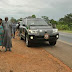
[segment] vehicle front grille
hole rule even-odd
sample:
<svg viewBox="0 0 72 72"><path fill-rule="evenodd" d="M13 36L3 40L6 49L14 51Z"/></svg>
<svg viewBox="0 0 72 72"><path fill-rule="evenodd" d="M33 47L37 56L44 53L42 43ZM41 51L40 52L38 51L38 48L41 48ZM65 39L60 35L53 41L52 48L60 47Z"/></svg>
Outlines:
<svg viewBox="0 0 72 72"><path fill-rule="evenodd" d="M44 36L37 36L34 38L39 39L44 39Z"/></svg>
<svg viewBox="0 0 72 72"><path fill-rule="evenodd" d="M54 36L49 36L52 37L56 37L56 35L52 35Z"/></svg>

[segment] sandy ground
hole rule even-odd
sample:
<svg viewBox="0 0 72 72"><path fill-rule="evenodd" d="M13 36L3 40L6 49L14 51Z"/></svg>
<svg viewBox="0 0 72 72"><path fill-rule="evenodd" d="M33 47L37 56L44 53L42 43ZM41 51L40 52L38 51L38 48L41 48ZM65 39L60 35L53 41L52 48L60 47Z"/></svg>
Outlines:
<svg viewBox="0 0 72 72"><path fill-rule="evenodd" d="M16 38L11 41L13 41L13 45L12 52L6 51L8 52L4 52L4 48L3 48L1 53L0 51L0 72L72 72L72 70L69 70L71 69L62 63L62 62L55 58L47 52L42 48L34 47L30 48L26 47L26 45L24 41L19 39L19 37L16 37Z"/></svg>

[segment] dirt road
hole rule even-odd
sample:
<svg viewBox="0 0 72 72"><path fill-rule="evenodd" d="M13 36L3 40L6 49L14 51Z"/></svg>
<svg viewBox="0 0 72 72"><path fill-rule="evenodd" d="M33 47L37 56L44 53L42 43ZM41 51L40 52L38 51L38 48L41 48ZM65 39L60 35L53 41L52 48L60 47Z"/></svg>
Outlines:
<svg viewBox="0 0 72 72"><path fill-rule="evenodd" d="M12 52L6 51L8 52L4 52L4 48L3 49L2 53L1 51L0 54L0 72L72 72L72 70L69 70L71 69L62 63L62 62L55 58L47 52L42 48L34 47L30 48L26 47L26 46L25 42L21 40L17 37L16 38L16 39L11 40L13 41L13 45Z"/></svg>

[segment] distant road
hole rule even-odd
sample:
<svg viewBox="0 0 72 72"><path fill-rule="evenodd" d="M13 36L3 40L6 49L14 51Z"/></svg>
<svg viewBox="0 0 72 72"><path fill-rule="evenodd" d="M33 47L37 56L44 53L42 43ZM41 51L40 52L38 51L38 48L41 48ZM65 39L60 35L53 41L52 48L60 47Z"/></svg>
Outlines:
<svg viewBox="0 0 72 72"><path fill-rule="evenodd" d="M48 52L54 56L55 57L61 60L61 61L72 69L72 34L70 33L66 33L60 32L60 37L56 45L52 47L50 46L45 45L43 48Z"/></svg>
<svg viewBox="0 0 72 72"><path fill-rule="evenodd" d="M59 32L60 36L59 40L61 40L72 44L72 33L69 33Z"/></svg>

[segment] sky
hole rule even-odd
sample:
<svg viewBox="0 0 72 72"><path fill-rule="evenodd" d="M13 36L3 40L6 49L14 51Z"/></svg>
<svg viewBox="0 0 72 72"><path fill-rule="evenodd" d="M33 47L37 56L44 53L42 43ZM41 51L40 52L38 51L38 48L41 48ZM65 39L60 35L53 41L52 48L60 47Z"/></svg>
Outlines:
<svg viewBox="0 0 72 72"><path fill-rule="evenodd" d="M17 19L20 18L22 18L33 15L34 14L38 17L40 18L42 16L48 16L49 18L50 19L59 20L59 18L64 17L64 15L71 13L72 13L72 0L0 0L0 18L3 18L4 20L4 17L9 17L9 18L13 17Z"/></svg>

